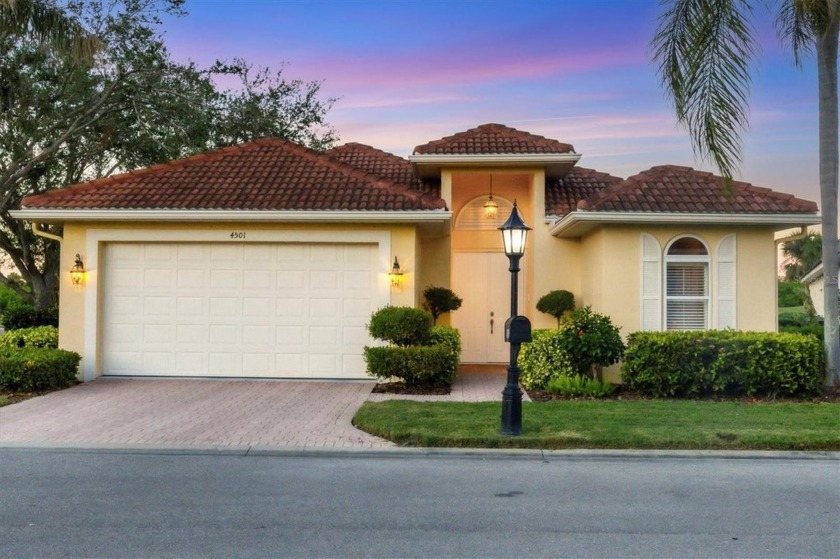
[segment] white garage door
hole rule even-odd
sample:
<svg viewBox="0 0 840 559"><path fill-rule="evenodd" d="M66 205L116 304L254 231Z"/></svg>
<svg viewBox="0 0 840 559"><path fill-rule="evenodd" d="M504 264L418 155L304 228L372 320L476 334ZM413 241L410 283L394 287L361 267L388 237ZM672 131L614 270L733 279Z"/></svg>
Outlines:
<svg viewBox="0 0 840 559"><path fill-rule="evenodd" d="M370 342L365 325L377 304L377 246L372 244L300 244L114 243L105 245L102 309L103 374L110 375L257 377L366 378L361 348Z"/></svg>

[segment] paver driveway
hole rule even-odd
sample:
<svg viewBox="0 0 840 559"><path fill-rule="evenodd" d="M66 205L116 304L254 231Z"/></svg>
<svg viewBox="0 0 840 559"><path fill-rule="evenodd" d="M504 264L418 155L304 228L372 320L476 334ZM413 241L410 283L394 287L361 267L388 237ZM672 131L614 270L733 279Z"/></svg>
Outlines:
<svg viewBox="0 0 840 559"><path fill-rule="evenodd" d="M159 447L209 446L230 447L235 446L369 448L394 446L389 442L365 433L351 426L352 416L371 392L374 382L329 382L221 380L133 379L100 379L0 409L0 444L115 445L147 445Z"/></svg>

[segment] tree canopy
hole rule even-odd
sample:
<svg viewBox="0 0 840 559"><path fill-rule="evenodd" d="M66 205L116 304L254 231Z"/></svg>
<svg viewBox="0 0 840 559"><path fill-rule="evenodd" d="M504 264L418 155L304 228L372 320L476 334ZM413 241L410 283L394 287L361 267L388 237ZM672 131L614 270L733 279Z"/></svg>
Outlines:
<svg viewBox="0 0 840 559"><path fill-rule="evenodd" d="M8 213L26 196L265 136L282 137L315 149L327 149L338 137L324 119L334 100L320 97L320 83L286 79L282 68L254 67L242 59L220 61L208 68L171 59L159 29L162 14L184 15L181 0L91 0L68 3L64 15L100 41L103 47L91 58L81 58L62 48L45 48L40 38L26 33L8 32L5 19L0 19L0 144L0 247L25 281L27 288L0 273L0 279L38 306L51 304L58 280L59 246L34 235L29 225L13 219ZM3 6L23 0L1 0ZM32 2L54 8L54 2Z"/></svg>

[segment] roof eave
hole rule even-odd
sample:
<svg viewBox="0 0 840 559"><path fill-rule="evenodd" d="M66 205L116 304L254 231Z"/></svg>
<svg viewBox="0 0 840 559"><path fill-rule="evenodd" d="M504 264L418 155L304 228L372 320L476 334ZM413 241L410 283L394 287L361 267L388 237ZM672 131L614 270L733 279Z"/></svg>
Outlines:
<svg viewBox="0 0 840 559"><path fill-rule="evenodd" d="M554 154L420 154L410 155L408 158L412 165L415 175L419 178L440 178L441 168L450 167L485 167L489 166L532 167L537 166L545 167L547 178L561 177L567 173L580 159L582 155L574 152Z"/></svg>
<svg viewBox="0 0 840 559"><path fill-rule="evenodd" d="M302 210L267 210L161 209L51 209L25 208L10 212L13 218L42 223L123 221L144 222L274 222L343 223L410 223L447 221L451 219L451 210L400 210L396 211L320 210L316 211Z"/></svg>
<svg viewBox="0 0 840 559"><path fill-rule="evenodd" d="M711 213L655 212L626 212L584 211L576 210L562 217L551 225L549 231L553 236L561 238L576 238L601 225L614 224L658 225L721 225L758 226L773 227L779 230L795 226L803 226L816 224L820 222L819 214L800 214L796 213L778 214Z"/></svg>

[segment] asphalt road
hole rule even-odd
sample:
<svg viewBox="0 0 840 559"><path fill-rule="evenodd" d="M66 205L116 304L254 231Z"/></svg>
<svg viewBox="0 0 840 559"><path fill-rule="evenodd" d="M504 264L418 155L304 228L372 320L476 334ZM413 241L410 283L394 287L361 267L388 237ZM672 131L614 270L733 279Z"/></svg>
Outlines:
<svg viewBox="0 0 840 559"><path fill-rule="evenodd" d="M329 456L223 456L0 449L0 557L163 557L168 556L283 557L837 557L840 541L840 460L772 459L519 457Z"/></svg>

